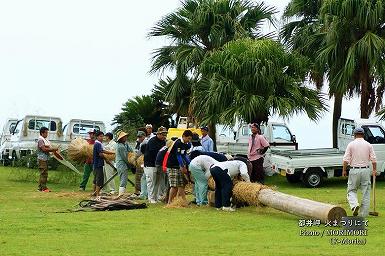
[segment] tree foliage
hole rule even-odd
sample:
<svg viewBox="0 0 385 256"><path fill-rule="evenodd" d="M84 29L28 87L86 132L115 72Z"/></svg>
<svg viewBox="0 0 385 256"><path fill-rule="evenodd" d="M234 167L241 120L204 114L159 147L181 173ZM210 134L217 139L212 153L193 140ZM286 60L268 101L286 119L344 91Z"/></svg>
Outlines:
<svg viewBox="0 0 385 256"><path fill-rule="evenodd" d="M200 88L195 96L196 102L200 102L200 108L206 120L215 119L221 123L232 125L238 117L247 122L267 122L269 117L276 114L283 117L288 117L294 114L306 113L311 120L317 120L324 109L324 97L317 92L303 85L307 71L308 60L297 54L287 52L279 43L269 39L263 40L241 39L226 44L221 51L214 52L202 63L201 70L204 78L200 84Z"/></svg>

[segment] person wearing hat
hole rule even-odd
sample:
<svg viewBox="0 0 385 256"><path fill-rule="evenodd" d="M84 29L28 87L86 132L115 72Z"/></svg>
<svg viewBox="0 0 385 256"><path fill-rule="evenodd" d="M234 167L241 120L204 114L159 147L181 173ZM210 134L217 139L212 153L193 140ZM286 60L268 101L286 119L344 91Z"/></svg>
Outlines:
<svg viewBox="0 0 385 256"><path fill-rule="evenodd" d="M155 135L153 132L153 126L150 124L146 124L145 129L146 127L146 136L148 140L154 137Z"/></svg>
<svg viewBox="0 0 385 256"><path fill-rule="evenodd" d="M84 164L83 169L83 176L82 181L80 184L79 190L82 191L84 191L86 187L91 173L93 168L92 163L93 165L93 160L90 156L90 158L87 158ZM87 141L90 145L94 145L95 143L95 132L97 132L93 129L88 132L89 138Z"/></svg>
<svg viewBox="0 0 385 256"><path fill-rule="evenodd" d="M141 191L146 190L144 187L145 186L146 188L147 184L143 183L145 184L142 185L142 177L144 173L143 169L142 167L138 167L136 168L135 177L135 193L136 195L140 195ZM146 137L146 133L143 131L138 131L137 134L137 138L136 142L135 151L137 158L141 156L142 154L140 150L140 147L142 143ZM144 182L145 182L145 177L144 178ZM146 192L146 196L147 198L147 194Z"/></svg>
<svg viewBox="0 0 385 256"><path fill-rule="evenodd" d="M263 166L264 159L264 155L270 146L268 141L266 139L261 133L259 125L255 123L250 125L252 134L249 138L248 147L248 158L251 163L253 167L250 177L251 182L256 182L264 184L264 175L265 177Z"/></svg>
<svg viewBox="0 0 385 256"><path fill-rule="evenodd" d="M105 134L104 139L105 143L104 144L104 148L109 151L114 152L115 152L116 148L116 143L113 139L113 134L110 132L109 132ZM104 177L105 181L109 180L114 174L115 171L114 170L109 164L105 163L104 168ZM115 184L114 180L112 180L102 189L105 191L113 195L116 191ZM111 164L114 165L114 161L110 161Z"/></svg>
<svg viewBox="0 0 385 256"><path fill-rule="evenodd" d="M157 170L155 162L158 152L166 145L167 129L161 125L158 129L155 137L151 138L146 145L144 156L144 171L146 178L147 183L147 187L148 199L150 203L156 203L160 201L160 197L159 192L161 183L164 182L164 178ZM159 179L163 178L162 180Z"/></svg>
<svg viewBox="0 0 385 256"><path fill-rule="evenodd" d="M207 126L203 126L202 128L201 126L201 131L202 135L201 144L203 148L204 151L209 152L214 152L214 144L213 140L209 137L208 132L209 130Z"/></svg>
<svg viewBox="0 0 385 256"><path fill-rule="evenodd" d="M247 182L251 181L250 180L248 167L243 161L237 160L230 160L232 161L219 162L210 167L210 172L215 182L215 207L219 210L229 211L233 211L236 209L230 208L231 204L230 200L232 196L232 192L233 184L232 179L240 174L243 179Z"/></svg>
<svg viewBox="0 0 385 256"><path fill-rule="evenodd" d="M128 161L128 154L129 152L133 152L132 148L126 143L127 141L128 134L122 131L120 131L117 136L116 157L115 155L116 168L118 172L120 179L119 192L118 197L122 196L124 193L126 189L128 177L128 171L130 164Z"/></svg>
<svg viewBox="0 0 385 256"><path fill-rule="evenodd" d="M202 151L204 151L204 149L200 141L199 135L197 133L193 133L192 139L191 141L192 147L190 151L190 153L197 150Z"/></svg>
<svg viewBox="0 0 385 256"><path fill-rule="evenodd" d="M350 142L347 147L343 159L343 169L342 174L345 178L347 175L347 168L348 164L350 167L348 179L347 194L347 199L354 216L365 217L369 215L371 182L370 177L371 175L375 176L377 167L376 160L376 156L372 145L364 140L364 128L356 128L354 131L354 141ZM360 207L357 196L357 191L360 186L363 197ZM370 171L369 164L370 160L372 163L372 172Z"/></svg>

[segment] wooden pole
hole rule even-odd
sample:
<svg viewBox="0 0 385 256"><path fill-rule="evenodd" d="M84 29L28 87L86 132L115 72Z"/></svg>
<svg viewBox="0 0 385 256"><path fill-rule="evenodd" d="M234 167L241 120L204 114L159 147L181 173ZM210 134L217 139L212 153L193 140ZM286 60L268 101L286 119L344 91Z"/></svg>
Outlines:
<svg viewBox="0 0 385 256"><path fill-rule="evenodd" d="M336 220L339 222L342 218L347 216L346 211L341 207L334 205L319 202L294 196L275 191L266 186L257 183L243 182L236 182L233 188L233 198L237 203L257 206L261 204L284 212L314 220L320 220L325 223L328 221L332 221ZM210 202L214 200L213 195L211 194Z"/></svg>
<svg viewBox="0 0 385 256"><path fill-rule="evenodd" d="M259 200L262 204L278 210L299 216L304 217L315 220L321 220L324 224L328 221L332 221L336 220L340 222L342 218L347 216L346 211L341 207L334 205L319 202L293 196L269 189L264 189L259 192L258 197Z"/></svg>

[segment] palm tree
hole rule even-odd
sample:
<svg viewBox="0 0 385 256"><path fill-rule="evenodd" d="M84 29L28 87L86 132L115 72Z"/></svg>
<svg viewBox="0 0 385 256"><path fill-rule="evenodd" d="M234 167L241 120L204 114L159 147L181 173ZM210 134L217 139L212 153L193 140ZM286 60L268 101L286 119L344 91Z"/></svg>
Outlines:
<svg viewBox="0 0 385 256"><path fill-rule="evenodd" d="M384 60L385 46L385 2L382 0L342 0L338 1L330 0L324 0L321 10L321 21L326 34L324 47L319 55L320 59L325 60L330 69L335 72L330 78L330 86L332 91L342 93L347 91L359 93L361 97L361 118L368 118L375 108L378 111L382 103L382 99L384 91L384 80L385 64Z"/></svg>
<svg viewBox="0 0 385 256"><path fill-rule="evenodd" d="M331 65L327 65L328 61L318 57L318 53L325 47L325 34L322 30L322 24L320 21L320 12L323 0L292 0L287 6L284 12L283 16L285 23L280 32L280 36L287 47L292 50L296 51L310 59L309 72L311 80L316 86L316 88L320 91L324 83L324 76L327 75L333 80L334 75L339 71L341 65L336 61L331 61ZM338 121L341 117L343 96L346 94L346 91L335 90L332 82L329 91L329 98L334 97L333 116L332 130L333 138L333 147L338 147L337 135L338 131Z"/></svg>
<svg viewBox="0 0 385 256"><path fill-rule="evenodd" d="M151 72L163 71L169 69L175 72L175 78L172 79L172 84L167 99L170 103L180 105L179 99L183 99L190 100L184 102L187 109L190 114L194 113L195 118L202 119L202 116L197 116L192 106L198 104L193 104L191 96L196 89L198 83L202 77L199 71L199 67L207 54L220 48L228 42L235 39L247 37L252 38L260 38L260 27L265 21L273 23L273 16L275 9L267 6L263 3L255 4L251 1L245 0L184 0L181 7L175 11L163 17L150 31L149 37L164 37L169 39L169 44L154 51L153 56L153 63ZM210 136L215 139L215 123L209 123L211 133Z"/></svg>
<svg viewBox="0 0 385 256"><path fill-rule="evenodd" d="M201 86L206 90L196 95L202 103L202 112L211 113L205 118L209 119L214 118L225 124L232 125L238 117L247 122L267 122L270 116L276 114L282 117L288 117L294 114L306 113L310 119L316 120L320 117L320 113L325 109L323 96L316 91L302 85L306 77L309 61L298 54L286 52L281 44L269 39L263 40L239 39L225 45L222 50L213 53L207 57L201 66L201 72L205 78L201 82Z"/></svg>
<svg viewBox="0 0 385 256"><path fill-rule="evenodd" d="M152 95L144 95L142 96L136 96L124 103L122 108L122 112L116 115L115 116L112 124L117 126L115 130L122 130L129 131L129 135L134 135L129 138L135 138L136 132L139 127L142 127L146 124L151 124L155 127L165 126L168 127L170 126L170 116L167 107L162 100L157 98Z"/></svg>

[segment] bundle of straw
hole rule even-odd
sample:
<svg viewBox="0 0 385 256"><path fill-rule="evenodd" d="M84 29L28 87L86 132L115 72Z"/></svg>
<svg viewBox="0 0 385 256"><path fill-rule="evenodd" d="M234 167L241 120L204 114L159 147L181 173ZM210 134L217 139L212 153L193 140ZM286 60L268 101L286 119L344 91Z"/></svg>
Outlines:
<svg viewBox="0 0 385 256"><path fill-rule="evenodd" d="M214 191L215 189L215 182L212 176L210 176L210 178L208 180L208 184L209 190L210 190Z"/></svg>
<svg viewBox="0 0 385 256"><path fill-rule="evenodd" d="M261 205L258 198L259 192L264 189L269 188L269 187L258 183L242 182L236 182L233 188L233 198L237 203L238 204L244 204L256 206Z"/></svg>
<svg viewBox="0 0 385 256"><path fill-rule="evenodd" d="M105 160L110 162L115 161L115 154L103 154Z"/></svg>
<svg viewBox="0 0 385 256"><path fill-rule="evenodd" d="M165 208L187 208L188 206L188 202L182 198L180 197L176 197L171 203L166 205Z"/></svg>
<svg viewBox="0 0 385 256"><path fill-rule="evenodd" d="M77 138L73 140L72 140L68 147L68 158L72 160L79 163L83 163L87 160L85 159L92 157L93 153L93 145L91 145L85 140L81 138Z"/></svg>
<svg viewBox="0 0 385 256"><path fill-rule="evenodd" d="M128 162L137 168L140 168L144 163L144 155L142 155L138 158L137 158L135 153L133 152L129 152L127 158L128 156Z"/></svg>

